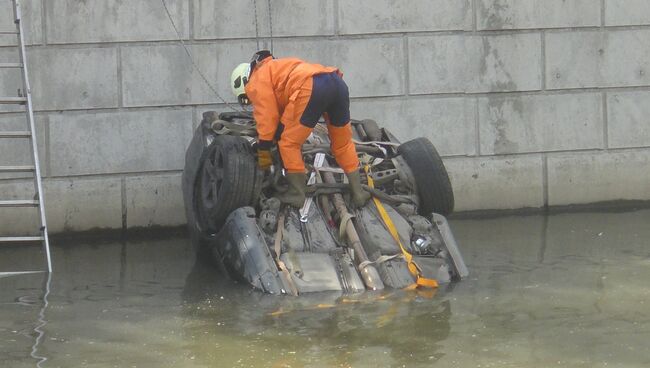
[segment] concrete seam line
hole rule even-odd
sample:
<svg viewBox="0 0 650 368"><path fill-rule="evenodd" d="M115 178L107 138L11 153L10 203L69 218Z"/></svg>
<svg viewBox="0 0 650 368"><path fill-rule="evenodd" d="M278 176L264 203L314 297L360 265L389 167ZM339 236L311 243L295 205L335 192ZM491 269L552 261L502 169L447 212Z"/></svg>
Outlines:
<svg viewBox="0 0 650 368"><path fill-rule="evenodd" d="M549 196L548 173L548 160L547 153L543 153L542 156L542 176L543 200L543 204L544 208L548 208L549 204Z"/></svg>
<svg viewBox="0 0 650 368"><path fill-rule="evenodd" d="M596 87L584 88L558 89L543 91L536 90L528 91L491 92L469 93L419 93L410 95L408 99L443 99L473 97L492 97L511 98L523 96L545 96L568 95L577 95L585 93L618 92L650 92L650 86L632 86L628 87L604 87L600 88ZM226 105L215 103L191 103L193 104L171 105L154 105L128 106L121 108L114 107L96 108L46 109L36 111L36 114L41 116L52 113L60 113L74 115L81 114L123 112L156 111L160 109L182 110L188 108L206 108L221 109ZM390 95L364 96L351 97L350 101L364 101L368 100L383 101L399 100L405 97L405 95ZM18 112L4 111L0 113L0 117L21 114Z"/></svg>
<svg viewBox="0 0 650 368"><path fill-rule="evenodd" d="M478 26L477 21L478 23L477 14L477 6L476 1L478 0L471 0L472 23L472 32L475 33L476 33L478 29Z"/></svg>
<svg viewBox="0 0 650 368"><path fill-rule="evenodd" d="M144 178L175 177L182 178L182 171L149 172L122 173L104 174L75 175L67 176L51 176L46 178L48 182L72 180L83 181L91 181L103 179L112 179L123 178L126 180L130 178ZM23 182L28 184L33 181L32 178L26 177L17 177L13 178L8 178L0 179L0 184L20 183Z"/></svg>
<svg viewBox="0 0 650 368"><path fill-rule="evenodd" d="M194 23L195 19L194 18L195 14L194 9L194 0L189 0L188 3L188 23L189 39L193 41L195 36L194 31Z"/></svg>
<svg viewBox="0 0 650 368"><path fill-rule="evenodd" d="M122 177L127 178L145 176L155 176L182 175L183 171L182 169L169 169L171 170L148 171L121 172L107 173L85 174L62 175L48 176L48 179L58 180L71 179L87 179L89 180L107 178ZM0 179L0 182L13 180L26 179L29 178L24 177L22 178L12 178Z"/></svg>
<svg viewBox="0 0 650 368"><path fill-rule="evenodd" d="M50 121L49 116L46 116L43 123L44 125L44 131L43 133L45 141L45 173L44 177L49 177L51 174L51 160L50 127Z"/></svg>
<svg viewBox="0 0 650 368"><path fill-rule="evenodd" d="M97 43L99 42L73 43L67 44L35 45L29 47L36 49L60 49L61 47L70 48L80 48L91 47L106 48L116 44L131 46L156 46L176 44L179 40L160 40L156 41L132 41ZM323 41L338 40L342 41L365 40L381 38L396 38L405 33L401 32L399 33L378 33L362 36L335 36L334 40L331 36L298 36L276 37L279 40L304 40ZM185 43L191 45L208 44L212 44L216 41L223 42L240 42L243 40L253 40L249 38L227 39L214 39L196 40ZM416 37L442 35L463 35L469 32L406 32L411 37ZM650 25L646 26L633 26L605 27L606 32L626 31L641 30L639 31L650 30ZM529 30L521 30L509 33L514 35L536 33L542 30L549 34L566 33L561 29L547 29ZM602 31L602 27L589 27L591 28L572 29L568 29L569 33L590 32ZM475 35L491 35L487 32L475 32ZM501 35L505 35L504 31L499 32L491 32L496 36Z"/></svg>
<svg viewBox="0 0 650 368"><path fill-rule="evenodd" d="M544 29L541 33L541 72L542 91L546 91L547 87L547 83L546 80L547 76L546 67L546 32Z"/></svg>
<svg viewBox="0 0 650 368"><path fill-rule="evenodd" d="M474 100L475 123L475 131L476 129L475 138L475 156L481 156L481 147L480 142L481 144L480 129L480 116L479 101L479 97L475 97Z"/></svg>
<svg viewBox="0 0 650 368"><path fill-rule="evenodd" d="M42 42L42 44L46 45L47 43L47 9L46 0L42 0L41 3L41 11L42 17L41 22Z"/></svg>
<svg viewBox="0 0 650 368"><path fill-rule="evenodd" d="M128 226L127 211L126 185L126 178L122 176L121 179L121 199L122 221L122 230L125 232Z"/></svg>
<svg viewBox="0 0 650 368"><path fill-rule="evenodd" d="M546 28L530 28L495 30L478 30L474 32L461 29L451 30L425 31L397 31L333 35L328 34L318 35L297 35L275 36L274 39L283 41L302 40L325 41L334 39L343 40L365 40L375 38L393 38L398 37L406 33L412 36L428 37L451 35L459 35L472 34L486 36L493 36L537 33L543 30L552 33L597 32L603 28L607 31L643 31L650 30L650 24L640 24L636 25L617 25L601 27L597 26ZM40 48L50 46L75 48L88 46L105 47L112 44L122 44L132 46L161 45L178 43L178 39L152 39L148 40L129 40L73 42L49 42L45 44L29 44L27 48ZM185 44L211 44L216 41L225 42L231 42L254 41L255 37L226 37L222 38L205 38L195 39ZM1 48L10 46L0 46Z"/></svg>
<svg viewBox="0 0 650 368"><path fill-rule="evenodd" d="M609 124L608 107L607 92L602 92L602 103L601 101L602 106L602 110L603 136L603 148L608 151L609 147Z"/></svg>
<svg viewBox="0 0 650 368"><path fill-rule="evenodd" d="M118 109L120 110L124 107L123 90L124 89L123 84L122 61L122 48L119 44L117 47L116 54L117 59L116 63L117 67L116 75L117 79L117 96L118 102L117 100Z"/></svg>
<svg viewBox="0 0 650 368"><path fill-rule="evenodd" d="M403 48L405 64L405 75L403 79L404 91L404 95L408 98L410 95L410 68L409 45L409 39L406 33L403 36Z"/></svg>
<svg viewBox="0 0 650 368"><path fill-rule="evenodd" d="M333 14L334 19L333 21L334 31L334 35L337 39L340 35L340 7L339 0L333 0Z"/></svg>

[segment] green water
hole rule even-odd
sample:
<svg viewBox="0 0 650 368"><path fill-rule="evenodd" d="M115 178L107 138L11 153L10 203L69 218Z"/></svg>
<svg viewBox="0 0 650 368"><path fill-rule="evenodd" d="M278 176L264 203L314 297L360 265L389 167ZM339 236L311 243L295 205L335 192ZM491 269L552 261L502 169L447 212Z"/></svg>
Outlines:
<svg viewBox="0 0 650 368"><path fill-rule="evenodd" d="M471 272L470 279L441 289L435 295L399 291L347 296L332 294L304 296L298 298L265 296L228 280L209 264L194 261L191 244L184 238L130 241L125 243L82 243L54 242L54 273L50 281L43 274L0 277L0 367L138 367L608 367L649 367L650 359L650 210L621 213L586 213L455 221L450 222ZM12 271L40 266L38 248L0 248L0 271ZM49 289L46 307L42 297L47 285Z"/></svg>

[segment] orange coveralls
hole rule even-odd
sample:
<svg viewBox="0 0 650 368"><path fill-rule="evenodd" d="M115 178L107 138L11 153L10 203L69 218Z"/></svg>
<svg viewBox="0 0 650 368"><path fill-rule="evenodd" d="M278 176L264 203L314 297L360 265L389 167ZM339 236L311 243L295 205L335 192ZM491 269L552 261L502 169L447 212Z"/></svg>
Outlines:
<svg viewBox="0 0 650 368"><path fill-rule="evenodd" d="M270 145L274 139L280 123L284 126L278 142L279 150L285 169L290 173L304 173L305 168L301 150L302 145L307 139L321 115L325 114L332 152L339 166L347 173L358 170L359 163L356 150L352 140L352 130L349 121L349 97L347 88L340 78L341 74L337 68L308 63L296 58L274 59L270 57L261 61L251 72L249 81L245 87L246 94L253 106L260 145ZM333 80L338 89L328 88L327 101L318 101L324 94L313 90L315 77L320 80L319 76ZM329 99L333 93L335 102L330 104ZM335 115L338 121L329 120Z"/></svg>

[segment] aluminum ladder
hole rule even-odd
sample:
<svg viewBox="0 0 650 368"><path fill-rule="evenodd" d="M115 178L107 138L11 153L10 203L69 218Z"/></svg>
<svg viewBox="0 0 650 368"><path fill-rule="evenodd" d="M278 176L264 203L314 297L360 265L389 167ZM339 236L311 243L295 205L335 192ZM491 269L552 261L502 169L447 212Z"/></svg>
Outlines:
<svg viewBox="0 0 650 368"><path fill-rule="evenodd" d="M28 75L23 25L22 22L20 0L10 0L13 6L14 20L16 27L15 31L6 32L0 31L0 35L16 35L19 58L19 63L0 63L0 69L20 69L23 83L23 92L14 97L0 97L0 104L19 105L24 106L29 130L23 131L0 131L0 140L17 139L28 139L30 144L32 160L33 165L0 166L0 173L29 173L33 174L35 194L33 199L19 200L0 200L0 207L36 207L39 213L40 221L39 236L8 236L0 237L0 243L33 242L42 242L47 262L47 271L52 273L52 265L46 219L44 198L40 168L31 92Z"/></svg>

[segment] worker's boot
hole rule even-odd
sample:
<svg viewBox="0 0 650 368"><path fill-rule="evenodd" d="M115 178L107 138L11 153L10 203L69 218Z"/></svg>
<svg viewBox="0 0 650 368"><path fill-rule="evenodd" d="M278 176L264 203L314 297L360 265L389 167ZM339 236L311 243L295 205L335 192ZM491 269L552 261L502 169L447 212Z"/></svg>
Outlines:
<svg viewBox="0 0 650 368"><path fill-rule="evenodd" d="M357 170L346 174L349 182L351 198L354 205L357 208L364 206L366 202L370 199L371 195L362 188L359 171Z"/></svg>
<svg viewBox="0 0 650 368"><path fill-rule="evenodd" d="M287 173L286 176L286 180L288 181L289 187L287 191L277 196L281 202L292 206L300 209L303 205L305 200L306 180L306 173Z"/></svg>

